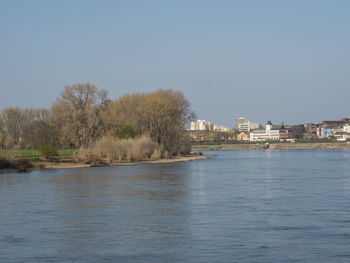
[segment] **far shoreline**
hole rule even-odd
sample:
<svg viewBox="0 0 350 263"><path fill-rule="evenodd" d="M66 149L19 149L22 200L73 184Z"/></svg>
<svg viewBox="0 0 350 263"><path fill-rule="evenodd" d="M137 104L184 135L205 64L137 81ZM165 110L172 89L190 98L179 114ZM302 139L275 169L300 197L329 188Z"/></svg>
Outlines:
<svg viewBox="0 0 350 263"><path fill-rule="evenodd" d="M350 149L350 143L342 143L337 143L273 143L268 145L270 146L266 149L273 150L296 150L319 149ZM264 145L264 142L259 142L254 144L253 143L241 144L233 144L211 145L204 144L202 145L192 145L191 150L194 151L218 150L220 151L245 150L259 150L260 146Z"/></svg>

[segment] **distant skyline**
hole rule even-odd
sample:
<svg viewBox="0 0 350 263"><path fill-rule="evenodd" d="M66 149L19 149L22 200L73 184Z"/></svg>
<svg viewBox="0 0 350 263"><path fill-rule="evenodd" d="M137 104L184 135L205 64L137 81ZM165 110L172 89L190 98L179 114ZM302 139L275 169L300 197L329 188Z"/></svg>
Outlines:
<svg viewBox="0 0 350 263"><path fill-rule="evenodd" d="M12 1L0 0L0 110L8 106L31 107L49 107L66 85L88 82L109 91L109 97L115 99L126 93L149 92L162 88L170 88L182 91L190 102L199 119L204 119L222 125L233 127L235 118L245 116L264 125L268 119L277 124L283 122L290 124L335 120L350 116L350 1L344 0L327 1L321 0L265 1L208 1L204 0L188 1L179 0L175 1L67 1Z"/></svg>

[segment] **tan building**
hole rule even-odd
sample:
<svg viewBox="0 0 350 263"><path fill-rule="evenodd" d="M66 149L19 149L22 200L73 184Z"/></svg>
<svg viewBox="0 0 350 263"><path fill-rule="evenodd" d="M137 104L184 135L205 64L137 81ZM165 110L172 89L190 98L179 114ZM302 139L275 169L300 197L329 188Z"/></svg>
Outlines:
<svg viewBox="0 0 350 263"><path fill-rule="evenodd" d="M241 133L237 134L236 140L239 141L249 141L250 139L249 132L239 132Z"/></svg>

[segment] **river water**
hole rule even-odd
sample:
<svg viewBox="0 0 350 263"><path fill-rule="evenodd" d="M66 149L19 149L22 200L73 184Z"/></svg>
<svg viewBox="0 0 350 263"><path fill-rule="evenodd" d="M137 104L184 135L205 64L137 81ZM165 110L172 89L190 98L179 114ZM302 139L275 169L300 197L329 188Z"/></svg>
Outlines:
<svg viewBox="0 0 350 263"><path fill-rule="evenodd" d="M298 150L268 151L234 151L210 152L216 154L215 158L182 163L152 164L106 168L66 169L23 173L0 173L0 262L328 262L350 262L350 150Z"/></svg>

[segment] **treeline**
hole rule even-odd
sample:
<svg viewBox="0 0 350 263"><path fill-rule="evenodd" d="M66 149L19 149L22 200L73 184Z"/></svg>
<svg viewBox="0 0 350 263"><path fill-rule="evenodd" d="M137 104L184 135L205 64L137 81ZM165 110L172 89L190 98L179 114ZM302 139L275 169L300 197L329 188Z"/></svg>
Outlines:
<svg viewBox="0 0 350 263"><path fill-rule="evenodd" d="M189 143L185 130L185 126L194 116L188 101L180 91L166 90L159 90L155 92L126 95L111 101L106 90L99 90L96 86L88 84L76 84L71 86L66 86L61 94L52 105L50 109L41 109L10 107L2 110L0 116L0 147L8 149L38 149L43 146L50 145L56 148L71 148L92 149L100 139L108 137L117 140L131 140L135 138L148 137L160 147L161 151L174 155L189 152Z"/></svg>

